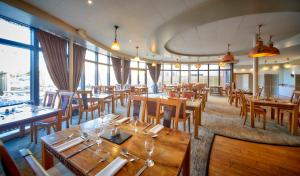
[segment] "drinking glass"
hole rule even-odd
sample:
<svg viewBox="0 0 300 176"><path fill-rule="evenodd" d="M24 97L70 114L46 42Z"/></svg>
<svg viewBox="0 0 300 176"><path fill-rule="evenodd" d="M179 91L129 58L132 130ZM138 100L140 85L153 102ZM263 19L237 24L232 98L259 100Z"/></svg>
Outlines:
<svg viewBox="0 0 300 176"><path fill-rule="evenodd" d="M137 126L138 120L138 116L133 116L132 121L131 122L133 127L134 127L133 131L136 133L138 131Z"/></svg>
<svg viewBox="0 0 300 176"><path fill-rule="evenodd" d="M153 152L155 147L154 144L154 140L150 137L146 139L144 145L145 145L145 149L148 155L147 160L146 162L148 167L150 167L154 166L154 162L151 158Z"/></svg>
<svg viewBox="0 0 300 176"><path fill-rule="evenodd" d="M98 148L97 146L96 152L101 152L102 146L103 145L101 145L103 141L101 137L104 133L105 132L104 127L105 126L99 126L96 130L96 138L97 136L96 141Z"/></svg>
<svg viewBox="0 0 300 176"><path fill-rule="evenodd" d="M106 116L105 112L100 112L100 117L102 125L104 122L105 114Z"/></svg>

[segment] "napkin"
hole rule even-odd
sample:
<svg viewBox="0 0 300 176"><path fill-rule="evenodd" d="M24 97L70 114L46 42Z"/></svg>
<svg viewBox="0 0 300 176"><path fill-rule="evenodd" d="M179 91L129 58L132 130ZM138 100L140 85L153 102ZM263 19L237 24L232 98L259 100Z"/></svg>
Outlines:
<svg viewBox="0 0 300 176"><path fill-rule="evenodd" d="M156 134L157 133L164 128L164 126L160 124L157 124L157 125L150 129L149 132L150 133L155 133Z"/></svg>
<svg viewBox="0 0 300 176"><path fill-rule="evenodd" d="M84 139L80 138L82 137L79 137L75 138L66 142L55 147L53 148L59 152L62 152L70 148L83 142L84 142Z"/></svg>
<svg viewBox="0 0 300 176"><path fill-rule="evenodd" d="M105 116L111 120L113 120L118 117L119 117L119 115L113 114L108 114Z"/></svg>
<svg viewBox="0 0 300 176"><path fill-rule="evenodd" d="M116 121L117 124L121 124L126 121L130 119L128 117L124 117Z"/></svg>
<svg viewBox="0 0 300 176"><path fill-rule="evenodd" d="M115 159L108 165L102 170L98 173L97 172L96 176L112 176L116 174L127 162L127 160L125 159L123 159L119 157L118 157Z"/></svg>

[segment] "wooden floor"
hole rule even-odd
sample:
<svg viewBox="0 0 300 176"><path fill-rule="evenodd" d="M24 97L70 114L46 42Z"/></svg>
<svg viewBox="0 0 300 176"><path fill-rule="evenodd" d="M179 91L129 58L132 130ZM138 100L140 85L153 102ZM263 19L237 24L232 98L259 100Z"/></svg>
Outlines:
<svg viewBox="0 0 300 176"><path fill-rule="evenodd" d="M212 176L217 175L231 175L261 175L265 176L272 175L285 175L283 176L292 175L300 175L300 147L274 146L275 145L262 144L244 141L225 137L216 135L213 144L211 151L208 171L208 175Z"/></svg>

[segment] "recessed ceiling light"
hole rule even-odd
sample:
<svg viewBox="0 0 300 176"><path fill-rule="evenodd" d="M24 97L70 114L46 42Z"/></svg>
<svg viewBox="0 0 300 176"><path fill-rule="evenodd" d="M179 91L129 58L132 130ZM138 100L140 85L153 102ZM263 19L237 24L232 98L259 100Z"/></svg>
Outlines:
<svg viewBox="0 0 300 176"><path fill-rule="evenodd" d="M90 5L94 2L91 0L86 1L89 3L87 4L91 4Z"/></svg>
<svg viewBox="0 0 300 176"><path fill-rule="evenodd" d="M129 43L133 42L131 41L133 40L129 40Z"/></svg>

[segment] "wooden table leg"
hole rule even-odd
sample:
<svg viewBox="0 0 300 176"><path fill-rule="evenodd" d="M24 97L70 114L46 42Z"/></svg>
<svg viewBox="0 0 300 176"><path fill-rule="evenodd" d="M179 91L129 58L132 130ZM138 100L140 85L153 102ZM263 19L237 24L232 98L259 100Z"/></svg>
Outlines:
<svg viewBox="0 0 300 176"><path fill-rule="evenodd" d="M124 106L124 93L121 93L120 96L121 106Z"/></svg>
<svg viewBox="0 0 300 176"><path fill-rule="evenodd" d="M198 108L195 108L195 118L194 133L194 138L197 139L198 137L198 129L200 124L201 126L201 116L200 107L196 107Z"/></svg>
<svg viewBox="0 0 300 176"><path fill-rule="evenodd" d="M291 134L293 135L297 135L298 131L298 118L299 112L298 105L294 107L292 119Z"/></svg>
<svg viewBox="0 0 300 176"><path fill-rule="evenodd" d="M201 107L202 111L203 113L205 109L205 99L203 95L201 106L202 108Z"/></svg>
<svg viewBox="0 0 300 176"><path fill-rule="evenodd" d="M58 121L57 119L57 125L56 129L57 131L61 131L62 127L62 111L59 111L57 117Z"/></svg>
<svg viewBox="0 0 300 176"><path fill-rule="evenodd" d="M24 137L25 135L25 125L20 125L19 130L19 137Z"/></svg>
<svg viewBox="0 0 300 176"><path fill-rule="evenodd" d="M187 153L186 151L183 167L183 175L185 176L189 176L190 174L190 164L191 156L190 158L191 149L190 144L191 146L191 142L190 142L187 149Z"/></svg>
<svg viewBox="0 0 300 176"><path fill-rule="evenodd" d="M115 113L115 103L114 96L112 96L112 113Z"/></svg>
<svg viewBox="0 0 300 176"><path fill-rule="evenodd" d="M238 94L236 92L235 99L235 106L238 107Z"/></svg>
<svg viewBox="0 0 300 176"><path fill-rule="evenodd" d="M105 110L105 106L104 99L101 99L101 112L104 112Z"/></svg>
<svg viewBox="0 0 300 176"><path fill-rule="evenodd" d="M45 170L50 169L52 166L53 168L53 157L47 150L45 146L45 144L42 140L41 147L42 159L41 157L42 166L43 166Z"/></svg>
<svg viewBox="0 0 300 176"><path fill-rule="evenodd" d="M254 128L255 127L254 124L254 102L251 101L250 106L250 117L251 127Z"/></svg>

